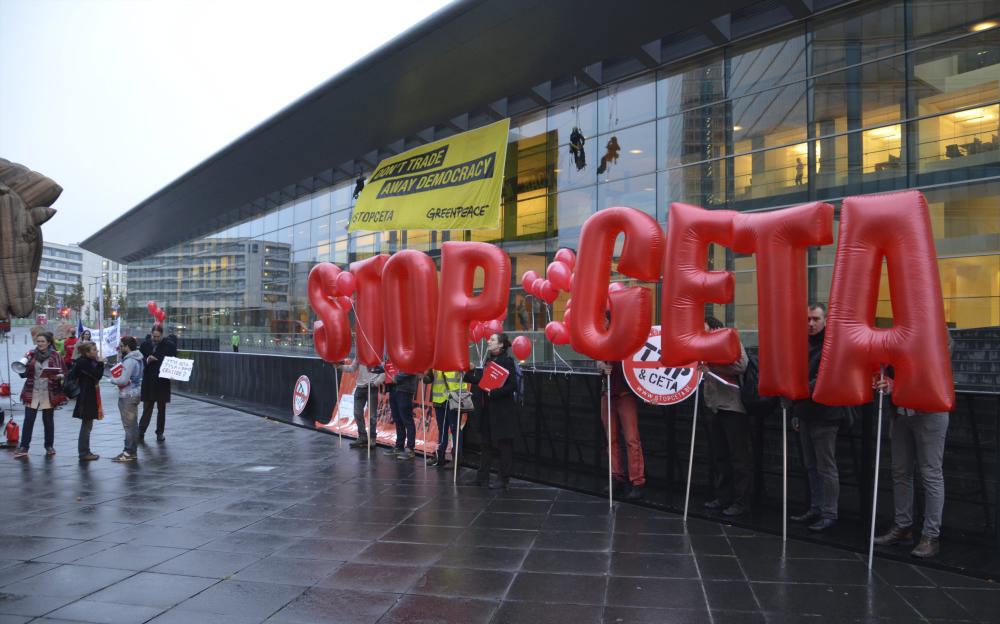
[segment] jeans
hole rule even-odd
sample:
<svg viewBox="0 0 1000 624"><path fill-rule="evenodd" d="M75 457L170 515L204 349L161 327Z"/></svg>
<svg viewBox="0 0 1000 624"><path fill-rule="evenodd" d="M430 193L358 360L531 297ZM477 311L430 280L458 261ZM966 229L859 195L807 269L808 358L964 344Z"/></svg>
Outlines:
<svg viewBox="0 0 1000 624"><path fill-rule="evenodd" d="M457 419L458 415L457 410L450 409L447 403L439 404L434 404L437 424L439 432L439 440L437 450L438 462L444 462L448 444L448 436L450 430L453 446L452 454L454 460L457 461L458 457L457 445L458 441L457 436L458 426Z"/></svg>
<svg viewBox="0 0 1000 624"><path fill-rule="evenodd" d="M89 443L94 420L91 418L83 418L81 421L78 442L78 455L81 457L91 454Z"/></svg>
<svg viewBox="0 0 1000 624"><path fill-rule="evenodd" d="M416 427L413 412L413 395L408 392L392 391L390 395L390 406L396 430L396 440L395 447L399 449L408 448L412 451L415 447Z"/></svg>
<svg viewBox="0 0 1000 624"><path fill-rule="evenodd" d="M819 512L824 519L838 519L839 475L836 457L836 442L840 425L839 421L800 419L799 433L802 446L802 460L808 476L811 498L810 511Z"/></svg>
<svg viewBox="0 0 1000 624"><path fill-rule="evenodd" d="M612 474L614 479L625 482L626 476L622 462L620 444L620 436L625 438L628 467L628 479L634 486L641 486L645 485L644 460L638 425L637 406L635 397L629 394L618 397L612 397L611 405L612 419L612 426L609 433L607 413L608 409L607 395L603 394L601 400L601 415L606 434L610 435Z"/></svg>
<svg viewBox="0 0 1000 624"><path fill-rule="evenodd" d="M708 424L710 436L710 453L715 471L714 493L717 499L724 504L739 504L745 507L750 506L753 496L753 456L750 418L748 414L724 410L713 413L708 409Z"/></svg>
<svg viewBox="0 0 1000 624"><path fill-rule="evenodd" d="M29 449L37 413L36 409L26 406L25 409L20 448L25 450ZM54 428L53 409L45 409L41 411L44 429L44 443L46 449L54 447Z"/></svg>
<svg viewBox="0 0 1000 624"><path fill-rule="evenodd" d="M137 417L138 413L139 396L133 397L119 397L118 402L118 406L125 434L124 451L133 456L137 454L137 447L140 434Z"/></svg>
<svg viewBox="0 0 1000 624"><path fill-rule="evenodd" d="M144 436L149 426L151 420L154 402L157 410L156 427L155 434L162 435L165 429L165 419L166 401L162 400L156 401L143 401L143 410L141 419L139 425L140 431L140 435Z"/></svg>
<svg viewBox="0 0 1000 624"><path fill-rule="evenodd" d="M369 438L366 428L364 413L370 393L375 394L375 400L372 401L373 405L369 410L369 428L372 433L373 439L377 438L376 420L377 412L377 389L370 389L367 387L357 387L354 393L354 417L357 427L358 440L365 441Z"/></svg>
<svg viewBox="0 0 1000 624"><path fill-rule="evenodd" d="M910 415L897 414L892 418L890 426L895 522L897 526L907 528L913 525L913 495L914 465L919 468L925 496L923 529L921 534L922 538L935 538L939 536L945 497L942 463L949 418L948 412L936 413L917 412Z"/></svg>

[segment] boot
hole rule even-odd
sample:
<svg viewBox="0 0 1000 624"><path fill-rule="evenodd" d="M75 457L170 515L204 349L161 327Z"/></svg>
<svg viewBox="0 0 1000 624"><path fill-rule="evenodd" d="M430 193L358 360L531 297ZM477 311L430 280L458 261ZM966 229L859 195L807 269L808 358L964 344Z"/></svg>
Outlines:
<svg viewBox="0 0 1000 624"><path fill-rule="evenodd" d="M349 444L349 448L355 449L360 448L364 448L368 446L368 440L365 438L359 438Z"/></svg>
<svg viewBox="0 0 1000 624"><path fill-rule="evenodd" d="M919 558L930 558L936 556L939 552L940 548L939 539L937 538L923 537L915 548L910 552L911 556Z"/></svg>
<svg viewBox="0 0 1000 624"><path fill-rule="evenodd" d="M788 517L792 522L801 523L811 523L816 520L820 519L821 515L819 511L811 509L800 515L792 516Z"/></svg>
<svg viewBox="0 0 1000 624"><path fill-rule="evenodd" d="M912 531L910 527L905 528L893 525L888 532L875 538L874 543L881 546L895 545L901 542L912 542Z"/></svg>

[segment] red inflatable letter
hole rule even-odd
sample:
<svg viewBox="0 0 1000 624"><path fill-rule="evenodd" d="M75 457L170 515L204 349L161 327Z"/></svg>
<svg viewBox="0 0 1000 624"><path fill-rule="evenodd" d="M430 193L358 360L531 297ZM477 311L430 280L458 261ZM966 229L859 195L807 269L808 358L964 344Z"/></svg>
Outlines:
<svg viewBox="0 0 1000 624"><path fill-rule="evenodd" d="M414 250L404 250L396 253L385 263L382 273L382 298L384 322L387 338L386 345L390 359L403 371L409 373L422 373L432 367L435 344L435 327L438 303L438 286L436 269L433 259L424 253Z"/></svg>
<svg viewBox="0 0 1000 624"><path fill-rule="evenodd" d="M469 321L487 321L502 316L508 304L511 266L509 256L497 246L479 242L445 242L442 246L441 277L441 296L437 321L436 344L433 367L438 370L451 371L470 370L468 339ZM473 296L474 276L477 268L483 268L485 277L482 291L477 296Z"/></svg>
<svg viewBox="0 0 1000 624"><path fill-rule="evenodd" d="M357 342L357 356L360 362L368 366L376 366L382 362L384 351L384 335L381 296L381 280L383 268L389 257L385 253L352 263L349 268L356 278L356 300L355 307Z"/></svg>
<svg viewBox="0 0 1000 624"><path fill-rule="evenodd" d="M313 323L314 347L318 355L327 362L338 362L346 358L350 352L351 338L348 310L343 309L333 300L336 293L336 281L341 269L330 263L320 263L311 270L308 278L307 287L310 304L319 319Z"/></svg>
<svg viewBox="0 0 1000 624"><path fill-rule="evenodd" d="M829 204L816 202L791 208L762 213L737 213L734 220L733 249L738 253L756 253L760 372L759 393L765 396L783 396L789 398L809 398L807 324L803 321L807 313L807 247L832 244L833 207Z"/></svg>
<svg viewBox="0 0 1000 624"><path fill-rule="evenodd" d="M893 402L897 405L927 412L951 411L955 401L940 279L928 209L923 195L915 191L845 198L842 205L838 245L832 278L830 308L827 320L823 357L813 399L827 405L857 405L872 401L871 374L881 364L892 364L895 375ZM889 286L894 318L892 329L879 329L874 327L881 268L884 257L887 263Z"/></svg>
<svg viewBox="0 0 1000 624"><path fill-rule="evenodd" d="M573 322L568 324L572 349L598 360L621 360L629 357L648 339L652 313L652 297L647 289L640 287L625 288L614 292L608 290L615 240L619 234L624 234L624 243L617 269L619 273L645 281L656 281L659 277L663 251L663 234L655 219L641 211L624 207L612 207L600 211L588 218L583 225L572 284ZM611 323L606 329L605 304L610 298Z"/></svg>
<svg viewBox="0 0 1000 624"><path fill-rule="evenodd" d="M666 346L661 351L661 362L666 366L677 367L700 361L715 363L730 363L740 358L740 344L737 332L732 328L709 333L704 331L704 304L709 303L727 303L733 300L734 280L732 273L721 271L707 271L708 244L715 242L732 248L734 211L722 210L710 211L683 203L672 203L668 218L666 253L664 258L661 315L661 344Z"/></svg>

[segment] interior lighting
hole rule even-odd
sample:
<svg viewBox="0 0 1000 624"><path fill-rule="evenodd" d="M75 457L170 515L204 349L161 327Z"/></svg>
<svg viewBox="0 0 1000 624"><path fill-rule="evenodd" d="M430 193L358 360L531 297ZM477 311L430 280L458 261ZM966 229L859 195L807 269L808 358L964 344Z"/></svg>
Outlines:
<svg viewBox="0 0 1000 624"><path fill-rule="evenodd" d="M973 25L970 29L973 32L979 32L991 29L997 27L999 23L994 20L987 20Z"/></svg>
<svg viewBox="0 0 1000 624"><path fill-rule="evenodd" d="M951 116L961 122L968 122L993 119L993 117L987 109L983 108L976 108L956 112Z"/></svg>
<svg viewBox="0 0 1000 624"><path fill-rule="evenodd" d="M742 131L743 130L743 126L739 125L734 125L733 127L733 131L736 132Z"/></svg>
<svg viewBox="0 0 1000 624"><path fill-rule="evenodd" d="M638 155L643 153L643 150L639 149L633 149L629 150L630 155L631 154Z"/></svg>

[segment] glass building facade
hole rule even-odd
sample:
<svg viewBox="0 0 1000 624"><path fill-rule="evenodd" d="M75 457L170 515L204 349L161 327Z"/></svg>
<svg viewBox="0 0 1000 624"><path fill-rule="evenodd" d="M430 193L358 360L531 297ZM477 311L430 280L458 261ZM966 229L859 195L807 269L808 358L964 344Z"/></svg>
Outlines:
<svg viewBox="0 0 1000 624"><path fill-rule="evenodd" d="M160 301L185 336L223 338L238 328L244 349L311 353L312 314L305 289L309 270L318 262L345 264L377 254L417 248L437 258L442 241L481 240L500 245L512 258L513 278L507 328L514 333L534 332L537 354L552 354L541 335L548 312L523 296L518 277L529 268L542 273L559 247L576 247L582 223L600 208L630 205L667 224L670 202L679 201L714 209L756 211L820 200L837 205L846 196L914 188L923 191L929 203L949 327L961 329L1000 326L1000 2L953 0L870 1L830 12L595 89L579 84L574 96L511 119L501 226L495 230L348 232L354 181L290 200L269 213L128 265L128 319L144 319L147 300ZM748 346L756 343L757 313L754 259L718 246L710 252L711 267L735 271L737 284L735 303L715 306L715 315L740 330ZM827 301L836 246L811 249L808 274L811 299ZM574 161L568 145L574 127L585 135L586 165ZM892 313L884 279L878 316L888 324ZM554 318L561 318L567 294L553 305Z"/></svg>

